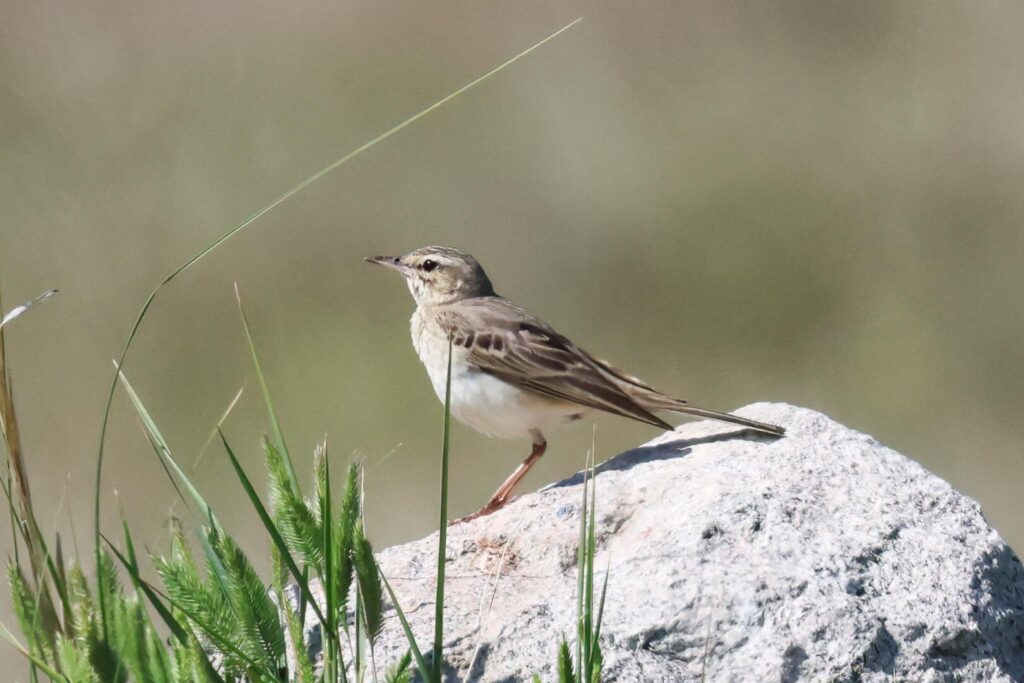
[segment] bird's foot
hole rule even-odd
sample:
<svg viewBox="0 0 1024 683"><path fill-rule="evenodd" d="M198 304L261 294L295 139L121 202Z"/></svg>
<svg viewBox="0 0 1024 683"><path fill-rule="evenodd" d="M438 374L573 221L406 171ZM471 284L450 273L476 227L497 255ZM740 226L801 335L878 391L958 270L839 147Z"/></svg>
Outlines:
<svg viewBox="0 0 1024 683"><path fill-rule="evenodd" d="M482 517L486 516L504 507L508 501L506 498L493 498L477 511L465 516L456 519L449 522L449 526L455 525L470 521Z"/></svg>

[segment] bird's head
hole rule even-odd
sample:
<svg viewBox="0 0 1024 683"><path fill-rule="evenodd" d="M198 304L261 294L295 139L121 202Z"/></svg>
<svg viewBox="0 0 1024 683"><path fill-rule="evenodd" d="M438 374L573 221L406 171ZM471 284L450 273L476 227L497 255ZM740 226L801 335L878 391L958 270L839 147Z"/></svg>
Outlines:
<svg viewBox="0 0 1024 683"><path fill-rule="evenodd" d="M405 277L410 291L418 306L430 306L446 304L470 298L495 295L491 283L483 269L473 256L452 248L436 246L419 248L403 256L393 257L389 256L369 257L365 261L394 269Z"/></svg>

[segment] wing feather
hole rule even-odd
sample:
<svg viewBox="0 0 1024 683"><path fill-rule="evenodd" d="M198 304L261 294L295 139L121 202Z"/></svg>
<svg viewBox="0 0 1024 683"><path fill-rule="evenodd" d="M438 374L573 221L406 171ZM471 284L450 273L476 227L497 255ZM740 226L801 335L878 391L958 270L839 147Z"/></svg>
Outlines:
<svg viewBox="0 0 1024 683"><path fill-rule="evenodd" d="M528 314L504 298L494 296L468 299L444 307L437 315L437 319L455 344L467 350L469 362L480 370L513 384L547 397L570 402L630 418L665 429L672 429L671 425L653 414L630 395L623 384L658 395L655 391L638 380L619 373L603 362L595 359L542 321Z"/></svg>

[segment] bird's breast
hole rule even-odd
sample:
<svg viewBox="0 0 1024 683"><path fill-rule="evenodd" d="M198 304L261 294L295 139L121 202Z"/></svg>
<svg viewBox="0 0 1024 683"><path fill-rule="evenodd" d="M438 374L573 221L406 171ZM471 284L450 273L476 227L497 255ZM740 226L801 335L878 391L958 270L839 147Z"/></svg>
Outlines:
<svg viewBox="0 0 1024 683"><path fill-rule="evenodd" d="M462 347L452 346L451 405L452 414L460 421L486 435L497 438L530 438L533 432L541 431L579 416L581 406L555 401L504 381L475 367L469 360L469 351ZM444 329L418 309L411 319L412 341L418 356L426 369L436 395L441 402L445 401L449 344Z"/></svg>
<svg viewBox="0 0 1024 683"><path fill-rule="evenodd" d="M429 376L436 395L443 403L445 396L447 379L449 347L452 354L452 401L453 409L459 404L481 398L480 394L493 392L485 392L480 388L491 383L486 380L492 380L512 389L516 389L481 372L469 364L467 349L459 346L450 346L444 329L429 316L418 309L411 319L411 334L414 347Z"/></svg>

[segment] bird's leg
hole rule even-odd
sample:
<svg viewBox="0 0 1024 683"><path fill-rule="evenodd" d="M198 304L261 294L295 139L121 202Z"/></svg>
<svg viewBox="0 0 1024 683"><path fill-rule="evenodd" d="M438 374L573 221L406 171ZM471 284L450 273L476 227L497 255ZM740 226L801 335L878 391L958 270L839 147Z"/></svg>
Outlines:
<svg viewBox="0 0 1024 683"><path fill-rule="evenodd" d="M456 520L452 523L459 523L485 516L501 508L507 503L512 492L536 462L545 453L547 442L541 439L539 443L534 443L532 452L514 471L495 492L487 503L476 512Z"/></svg>
<svg viewBox="0 0 1024 683"><path fill-rule="evenodd" d="M486 507L494 506L493 509L497 509L504 505L515 488L528 472L531 467L535 464L546 451L546 442L542 442L533 444L533 449L531 453L516 469L506 480L492 496Z"/></svg>

